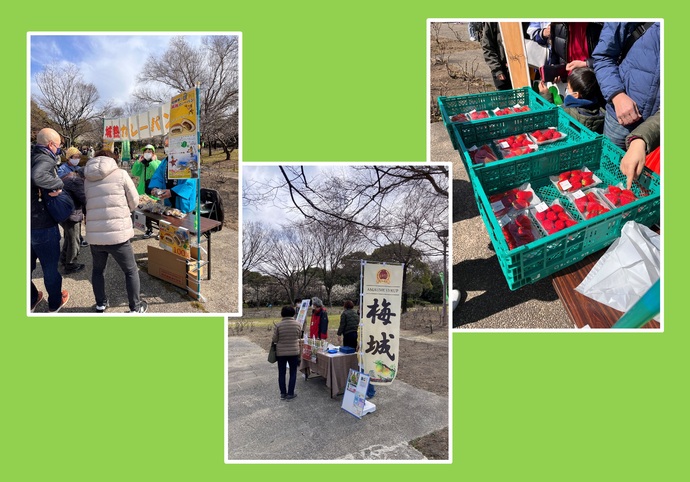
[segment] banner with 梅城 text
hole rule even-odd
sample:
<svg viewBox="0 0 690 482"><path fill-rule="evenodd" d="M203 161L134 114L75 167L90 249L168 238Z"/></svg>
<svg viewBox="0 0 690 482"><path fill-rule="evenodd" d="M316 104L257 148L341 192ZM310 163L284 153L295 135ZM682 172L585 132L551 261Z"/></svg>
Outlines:
<svg viewBox="0 0 690 482"><path fill-rule="evenodd" d="M123 117L104 120L104 126L103 139L107 141L133 141L149 139L155 136L165 135L168 134L170 105L170 104L155 106L144 112L137 113L127 117Z"/></svg>
<svg viewBox="0 0 690 482"><path fill-rule="evenodd" d="M360 344L363 371L370 376L370 382L375 385L391 384L395 377L399 363L399 339L403 282L403 265L393 264L374 263L362 261L362 287L360 312L361 322L361 340Z"/></svg>

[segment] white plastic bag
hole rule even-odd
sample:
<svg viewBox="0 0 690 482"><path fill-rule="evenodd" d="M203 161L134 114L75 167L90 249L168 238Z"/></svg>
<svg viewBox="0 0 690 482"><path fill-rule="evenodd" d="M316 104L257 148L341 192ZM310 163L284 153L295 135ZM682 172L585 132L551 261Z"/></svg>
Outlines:
<svg viewBox="0 0 690 482"><path fill-rule="evenodd" d="M586 296L620 311L625 312L639 300L660 277L660 236L650 229L633 221L629 221L622 228L621 237L613 243L592 269L576 290Z"/></svg>

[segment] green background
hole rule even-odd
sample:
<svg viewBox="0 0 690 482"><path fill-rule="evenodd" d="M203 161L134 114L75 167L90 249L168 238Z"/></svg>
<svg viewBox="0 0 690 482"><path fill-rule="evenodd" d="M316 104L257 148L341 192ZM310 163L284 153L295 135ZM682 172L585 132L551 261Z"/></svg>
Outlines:
<svg viewBox="0 0 690 482"><path fill-rule="evenodd" d="M184 2L75 2L59 4L40 1L14 6L22 13L6 14L2 74L5 180L2 193L6 216L6 255L0 342L0 365L2 371L0 477L9 473L7 480L226 480L236 476L299 477L316 473L299 465L224 465L224 321L220 318L27 318L26 199L26 75L26 31L110 31L126 25L133 31L243 31L243 154L245 160L294 161L331 160L413 161L426 159L427 110L426 75L427 18L543 17L548 10L533 3L491 2L479 7L458 1L420 2L298 2L190 3ZM688 264L681 252L686 202L665 202L666 218L681 220L664 227L666 269L664 277L665 332L660 334L617 333L465 333L453 335L453 465L368 465L365 477L411 480L430 475L480 480L670 480L686 465L688 424L687 373L688 322L681 318L683 276ZM564 14L615 18L633 14L665 18L665 92L670 94L665 113L665 194L683 192L687 143L674 141L684 135L684 100L672 94L686 91L685 23L679 11L643 2L627 2L624 9L599 2L562 4ZM319 477L365 474L334 467L318 471Z"/></svg>

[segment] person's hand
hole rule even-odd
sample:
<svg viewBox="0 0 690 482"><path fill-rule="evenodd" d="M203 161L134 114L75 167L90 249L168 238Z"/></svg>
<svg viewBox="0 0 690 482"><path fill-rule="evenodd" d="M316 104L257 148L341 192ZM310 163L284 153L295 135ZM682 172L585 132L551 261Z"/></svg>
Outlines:
<svg viewBox="0 0 690 482"><path fill-rule="evenodd" d="M542 37L545 38L549 38L550 36L550 25L546 27L542 30Z"/></svg>
<svg viewBox="0 0 690 482"><path fill-rule="evenodd" d="M570 72L571 71L578 68L582 68L587 67L587 63L585 61L575 60L577 61L572 61L567 64L566 65L566 70Z"/></svg>
<svg viewBox="0 0 690 482"><path fill-rule="evenodd" d="M48 193L49 196L53 197L57 197L62 191L62 189L58 189L60 190L55 190Z"/></svg>
<svg viewBox="0 0 690 482"><path fill-rule="evenodd" d="M640 119L641 117L638 110L637 104L625 93L618 93L612 100L619 124L624 125L629 125L634 123Z"/></svg>
<svg viewBox="0 0 690 482"><path fill-rule="evenodd" d="M620 167L621 171L627 178L627 189L631 189L633 181L639 177L644 167L646 159L646 144L644 140L640 138L637 138L632 140L627 151L621 161Z"/></svg>
<svg viewBox="0 0 690 482"><path fill-rule="evenodd" d="M163 189L165 190L159 190L158 193L157 197L160 199L167 199L171 197L171 190L167 189Z"/></svg>
<svg viewBox="0 0 690 482"><path fill-rule="evenodd" d="M540 79L539 84L539 93L543 96L545 96L549 94L549 90L544 81Z"/></svg>

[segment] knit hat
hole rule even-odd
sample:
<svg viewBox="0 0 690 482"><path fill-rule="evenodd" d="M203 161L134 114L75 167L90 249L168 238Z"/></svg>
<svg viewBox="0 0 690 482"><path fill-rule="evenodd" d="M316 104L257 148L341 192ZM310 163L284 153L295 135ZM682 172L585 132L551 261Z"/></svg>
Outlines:
<svg viewBox="0 0 690 482"><path fill-rule="evenodd" d="M75 155L77 155L77 154L81 156L81 152L77 148L73 147L71 147L67 149L65 153L66 159L70 159L71 158Z"/></svg>
<svg viewBox="0 0 690 482"><path fill-rule="evenodd" d="M312 305L313 305L318 308L323 307L323 303L322 300L317 297L313 297L311 301L312 301Z"/></svg>
<svg viewBox="0 0 690 482"><path fill-rule="evenodd" d="M150 144L148 144L142 148L142 152L149 149L155 152L155 150L156 150L154 146Z"/></svg>

